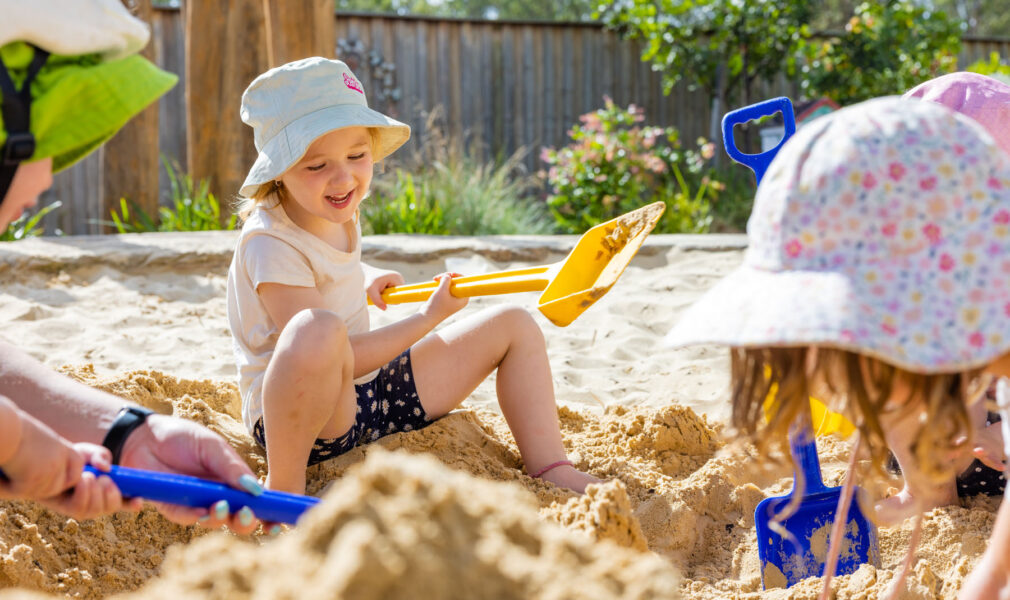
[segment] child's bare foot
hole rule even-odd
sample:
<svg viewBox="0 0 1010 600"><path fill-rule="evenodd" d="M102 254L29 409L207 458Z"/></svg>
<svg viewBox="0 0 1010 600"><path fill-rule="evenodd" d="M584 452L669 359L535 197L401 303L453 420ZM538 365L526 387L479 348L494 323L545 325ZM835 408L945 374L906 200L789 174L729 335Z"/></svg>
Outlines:
<svg viewBox="0 0 1010 600"><path fill-rule="evenodd" d="M542 475L541 479L548 481L558 486L572 490L581 494L585 492L585 487L591 484L601 483L604 481L580 471L569 465L562 465L552 469Z"/></svg>

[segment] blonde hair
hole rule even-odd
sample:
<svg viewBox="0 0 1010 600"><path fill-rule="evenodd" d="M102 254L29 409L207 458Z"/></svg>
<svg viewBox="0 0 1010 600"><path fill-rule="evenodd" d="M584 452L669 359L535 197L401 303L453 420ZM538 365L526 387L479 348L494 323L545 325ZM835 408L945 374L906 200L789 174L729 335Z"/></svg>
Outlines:
<svg viewBox="0 0 1010 600"><path fill-rule="evenodd" d="M235 202L234 211L242 222L248 219L256 206L265 203L272 203L270 207L276 206L287 199L287 192L278 180L273 180L259 185L252 195L247 197L239 196ZM380 136L378 128L368 127L368 131L370 136L372 153L375 154L379 148Z"/></svg>
<svg viewBox="0 0 1010 600"><path fill-rule="evenodd" d="M732 394L732 424L744 436L748 437L762 454L788 456L788 430L802 410L807 410L810 396L815 396L848 418L860 431L860 444L868 449L872 466L882 475L889 456L880 415L921 410L918 429L913 436L912 451L923 474L937 483L956 476L947 457L954 451L963 451L971 443L972 429L967 406L987 382L980 369L965 372L927 375L909 372L880 360L848 351L823 348L804 348L735 348L731 350ZM908 387L908 396L897 407L889 404L899 380Z"/></svg>

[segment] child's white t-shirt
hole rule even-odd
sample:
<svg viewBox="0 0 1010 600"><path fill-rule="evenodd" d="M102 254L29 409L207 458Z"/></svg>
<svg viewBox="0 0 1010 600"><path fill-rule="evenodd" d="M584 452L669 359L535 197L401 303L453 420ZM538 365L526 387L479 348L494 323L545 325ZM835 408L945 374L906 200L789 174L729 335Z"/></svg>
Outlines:
<svg viewBox="0 0 1010 600"><path fill-rule="evenodd" d="M270 317L257 292L258 285L272 283L301 287L315 287L323 297L326 308L336 313L346 325L350 335L369 332L369 320L361 261L360 224L356 224L350 252L337 250L319 238L307 232L292 222L280 205L271 205L269 201L256 207L243 226L229 271L227 291L229 325L233 336L233 348L238 368L243 420L251 432L257 420L263 416L262 393L263 377L276 345L280 332ZM377 375L378 369L356 380L356 384L369 381Z"/></svg>

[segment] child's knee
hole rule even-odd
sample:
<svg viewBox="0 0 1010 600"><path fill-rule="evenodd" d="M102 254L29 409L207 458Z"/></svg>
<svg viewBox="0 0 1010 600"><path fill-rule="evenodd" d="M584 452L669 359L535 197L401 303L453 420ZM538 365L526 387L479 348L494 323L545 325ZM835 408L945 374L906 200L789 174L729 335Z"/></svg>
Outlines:
<svg viewBox="0 0 1010 600"><path fill-rule="evenodd" d="M338 360L349 357L344 356L348 349L348 330L342 319L332 311L321 309L304 309L291 318L285 327L278 342L278 349L297 359L303 367L310 368L314 365L322 369L332 369Z"/></svg>
<svg viewBox="0 0 1010 600"><path fill-rule="evenodd" d="M544 341L543 332L531 313L525 309L515 306L503 306L494 308L495 313L492 317L501 328L511 334L514 339L535 340Z"/></svg>

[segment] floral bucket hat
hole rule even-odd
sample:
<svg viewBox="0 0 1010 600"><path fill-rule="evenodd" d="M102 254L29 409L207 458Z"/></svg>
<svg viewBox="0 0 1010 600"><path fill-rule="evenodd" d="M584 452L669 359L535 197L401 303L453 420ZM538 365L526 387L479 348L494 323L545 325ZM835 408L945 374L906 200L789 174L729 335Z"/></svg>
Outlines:
<svg viewBox="0 0 1010 600"><path fill-rule="evenodd" d="M920 84L904 94L903 98L918 98L940 104L970 117L982 125L1004 151L1010 153L1010 86L994 78L972 72L959 72L938 77Z"/></svg>
<svg viewBox="0 0 1010 600"><path fill-rule="evenodd" d="M671 346L712 343L741 347L818 345L856 351L915 372L951 372L984 365L1010 350L1010 159L978 123L939 104L890 97L872 100L837 111L802 128L780 151L759 187L747 229L749 245L743 263L687 310L665 340Z"/></svg>

